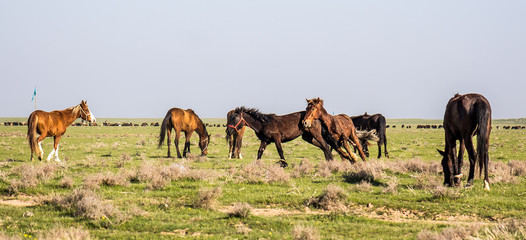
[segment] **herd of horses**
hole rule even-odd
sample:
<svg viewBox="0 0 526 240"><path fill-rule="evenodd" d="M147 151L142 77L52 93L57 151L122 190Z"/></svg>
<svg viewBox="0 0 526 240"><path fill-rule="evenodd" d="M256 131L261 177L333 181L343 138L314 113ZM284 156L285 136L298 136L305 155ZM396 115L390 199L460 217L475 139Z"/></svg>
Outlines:
<svg viewBox="0 0 526 240"><path fill-rule="evenodd" d="M227 117L226 138L229 144L228 158L242 158L241 153L242 139L247 128L252 129L260 142L256 159L260 159L269 143L274 143L280 157L279 164L283 167L288 167L281 144L299 137L323 151L326 160L333 160L332 149L336 150L342 160L347 160L353 163L359 160L356 151L364 162L369 155L368 141L378 142L378 158L382 157L382 144L384 148L384 156L388 158L385 117L380 114L369 115L367 114L351 117L344 114L332 115L325 110L322 98L308 99L306 110L283 115L265 114L254 108L239 107L228 112ZM442 162L445 186L459 186L462 178L463 152L467 149L470 165L467 186L471 186L473 182L475 167L478 162L481 175L484 170L484 189L489 190L488 163L489 136L491 129L491 108L488 100L481 95L472 93L463 95L457 94L449 100L444 117L443 126L445 133L445 151L437 150L443 157ZM88 107L87 102L83 101L78 105L64 110L48 112L37 110L29 115L27 135L31 152L31 162L35 152L42 161L43 155L41 143L45 137L54 137L54 147L47 160L54 157L56 161L61 161L58 157L59 140L73 121L79 118L89 122L95 122L95 118ZM167 113L161 125L158 146L161 147L166 139L168 149L167 156L171 157L170 149L172 129L175 133L175 145L178 158L185 157L190 151L190 139L194 131L199 135L199 146L203 157L207 155L210 138L204 123L192 109L171 108ZM180 132L185 132L185 144L181 155L179 148ZM477 134L477 150L474 149L472 138ZM456 141L460 142L457 156Z"/></svg>

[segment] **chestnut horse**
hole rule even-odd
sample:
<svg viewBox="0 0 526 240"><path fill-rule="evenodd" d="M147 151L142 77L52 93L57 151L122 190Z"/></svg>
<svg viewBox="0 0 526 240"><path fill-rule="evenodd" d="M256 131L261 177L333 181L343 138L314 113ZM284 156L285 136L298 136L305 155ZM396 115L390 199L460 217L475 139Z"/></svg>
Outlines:
<svg viewBox="0 0 526 240"><path fill-rule="evenodd" d="M228 119L230 119L234 113L235 110L232 110L227 113L227 126L232 128L236 130L234 131L229 131L228 127L225 131L226 133L226 140L228 141L229 147L228 159L237 158L242 160L242 156L240 152L241 151L242 143L243 136L246 129L246 125L238 129L238 127L237 126L229 125L228 123Z"/></svg>
<svg viewBox="0 0 526 240"><path fill-rule="evenodd" d="M47 136L54 136L54 147L51 153L48 155L47 160L48 162L54 155L55 161L60 162L58 155L59 141L61 137L66 131L67 127L71 125L76 119L81 118L84 120L92 123L96 121L94 116L88 107L87 102L83 101L78 105L59 111L46 112L41 110L37 110L31 113L28 120L28 130L27 135L31 152L31 161L33 161L33 153L36 152L40 161L43 159L43 152L41 145L42 142ZM37 138L37 134L41 135Z"/></svg>
<svg viewBox="0 0 526 240"><path fill-rule="evenodd" d="M183 151L183 157L186 157L186 153L190 151L190 139L194 131L198 133L199 137L199 144L202 156L206 156L208 151L207 150L209 144L210 136L207 131L205 126L200 118L196 115L192 109L183 110L178 108L172 108L167 113L161 125L161 131L160 131L158 147L161 147L164 141L165 136L167 136L167 141L168 151L167 156L171 158L170 148L171 134L172 128L175 129L175 138L174 142L177 152L177 157L182 159L179 148L179 140L181 131L185 132L185 145Z"/></svg>
<svg viewBox="0 0 526 240"><path fill-rule="evenodd" d="M295 139L300 136L306 141L322 149L327 160L332 160L332 155L330 151L330 147L323 138L321 124L319 121L314 122L312 129L307 129L302 126L301 122L305 115L305 111L292 113L284 115L264 114L253 108L238 107L234 111L228 118L227 135L233 135L233 132L247 126L253 129L256 135L261 141L258 153L257 159L261 159L262 155L268 144L274 142L281 160L278 162L283 167L289 166L285 160L281 144Z"/></svg>
<svg viewBox="0 0 526 240"><path fill-rule="evenodd" d="M359 154L363 161L365 161L365 155L363 151L355 128L351 118L344 114L340 114L334 116L327 113L323 106L323 100L319 98L307 100L308 105L306 111L306 115L303 121L303 125L307 128L311 126L313 121L319 119L326 127L328 131L327 134L327 138L330 145L339 153L341 157L347 159L352 162L357 162L357 156L349 150L348 142L358 149Z"/></svg>
<svg viewBox="0 0 526 240"><path fill-rule="evenodd" d="M450 99L447 105L444 117L443 126L445 133L445 151L437 151L443 156L442 163L444 175L444 184L450 186L459 185L462 176L461 171L463 163L463 159L464 147L468 152L470 164L469 174L466 186L471 186L473 183L475 167L477 160L479 165L481 176L484 169L484 190L490 190L488 172L489 157L488 152L491 127L491 108L487 99L481 95L472 93L463 95L456 94L453 98ZM477 148L475 152L472 139L474 135L477 135ZM458 159L456 155L456 141L459 140L459 146Z"/></svg>
<svg viewBox="0 0 526 240"><path fill-rule="evenodd" d="M351 118L357 130L363 130L368 131L375 130L378 136L379 141L377 141L378 149L378 157L376 158L381 158L382 154L381 145L384 144L384 153L385 157L389 158L387 149L386 126L386 121L385 117L381 114L368 115L367 112L365 114L358 116L352 116ZM366 142L362 141L361 140L361 144L363 148L365 155L369 158L369 153L368 148Z"/></svg>

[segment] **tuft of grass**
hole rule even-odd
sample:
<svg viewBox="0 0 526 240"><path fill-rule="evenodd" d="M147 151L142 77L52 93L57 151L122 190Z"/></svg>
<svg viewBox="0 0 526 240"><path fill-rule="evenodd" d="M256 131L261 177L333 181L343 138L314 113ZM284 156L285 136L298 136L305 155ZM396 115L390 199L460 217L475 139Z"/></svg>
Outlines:
<svg viewBox="0 0 526 240"><path fill-rule="evenodd" d="M266 167L266 182L271 183L277 182L278 183L288 183L290 180L290 174L286 172L283 168L276 164L273 164Z"/></svg>
<svg viewBox="0 0 526 240"><path fill-rule="evenodd" d="M419 233L417 237L418 239L423 240L432 240L455 239L468 239L472 237L480 228L480 226L478 225L472 225L470 226L461 227L447 228L444 229L440 232L432 232L428 230L424 230Z"/></svg>
<svg viewBox="0 0 526 240"><path fill-rule="evenodd" d="M90 219L98 220L102 219L106 219L120 215L120 211L111 204L109 203L104 203L99 197L99 196L92 191L88 189L75 189L73 193L63 196L57 196L53 197L49 203L52 205L61 209L69 211L74 217L84 217Z"/></svg>
<svg viewBox="0 0 526 240"><path fill-rule="evenodd" d="M452 200L457 199L461 197L461 194L459 188L447 187L440 185L438 186L432 190L433 197L434 199L445 200Z"/></svg>
<svg viewBox="0 0 526 240"><path fill-rule="evenodd" d="M193 206L197 208L212 209L213 209L217 206L218 202L218 198L222 196L222 189L221 187L217 187L212 189L208 188L203 188L199 190L196 198L194 201Z"/></svg>
<svg viewBox="0 0 526 240"><path fill-rule="evenodd" d="M335 185L328 185L323 192L323 193L316 197L310 198L307 202L307 206L313 206L313 207L329 211L344 211L348 208L345 206L345 202L347 195L344 190L340 187Z"/></svg>
<svg viewBox="0 0 526 240"><path fill-rule="evenodd" d="M292 231L293 239L298 240L315 240L320 239L319 233L318 233L317 229L311 226L305 226L302 224L295 224Z"/></svg>
<svg viewBox="0 0 526 240"><path fill-rule="evenodd" d="M387 183L387 185L382 191L383 193L396 194L398 193L398 190L397 190L399 182L398 178L397 178L393 176L391 177L389 177L389 179Z"/></svg>
<svg viewBox="0 0 526 240"><path fill-rule="evenodd" d="M482 239L494 240L515 239L526 239L526 224L524 221L520 221L516 219L512 219L512 220L500 223L496 226L490 227L485 228L481 234L479 234Z"/></svg>
<svg viewBox="0 0 526 240"><path fill-rule="evenodd" d="M58 239L63 240L88 240L92 239L90 235L89 231L81 228L77 228L73 227L67 228L58 227L42 233L40 233L36 239L49 240L54 240Z"/></svg>
<svg viewBox="0 0 526 240"><path fill-rule="evenodd" d="M70 177L67 176L63 177L59 184L60 187L70 189L73 187L74 183L73 184L73 179Z"/></svg>
<svg viewBox="0 0 526 240"><path fill-rule="evenodd" d="M314 164L307 159L302 159L299 165L295 166L293 170L292 176L297 178L298 177L302 177L311 174L313 171L314 173Z"/></svg>
<svg viewBox="0 0 526 240"><path fill-rule="evenodd" d="M229 212L228 213L229 217L243 218L244 219L249 217L252 210L252 207L247 203L235 203L231 211Z"/></svg>
<svg viewBox="0 0 526 240"><path fill-rule="evenodd" d="M158 190L163 189L167 187L169 183L169 179L166 178L161 175L154 175L150 182L146 185L146 189L151 190Z"/></svg>

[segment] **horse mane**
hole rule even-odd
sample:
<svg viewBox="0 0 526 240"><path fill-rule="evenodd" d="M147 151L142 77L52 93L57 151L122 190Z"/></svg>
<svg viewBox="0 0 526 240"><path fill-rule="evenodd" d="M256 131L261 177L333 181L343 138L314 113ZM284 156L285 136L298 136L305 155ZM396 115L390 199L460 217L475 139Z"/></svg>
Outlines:
<svg viewBox="0 0 526 240"><path fill-rule="evenodd" d="M275 114L265 114L261 113L258 109L254 108L247 108L243 106L235 109L234 112L238 114L241 113L245 113L251 116L251 117L264 123L267 123L274 118Z"/></svg>

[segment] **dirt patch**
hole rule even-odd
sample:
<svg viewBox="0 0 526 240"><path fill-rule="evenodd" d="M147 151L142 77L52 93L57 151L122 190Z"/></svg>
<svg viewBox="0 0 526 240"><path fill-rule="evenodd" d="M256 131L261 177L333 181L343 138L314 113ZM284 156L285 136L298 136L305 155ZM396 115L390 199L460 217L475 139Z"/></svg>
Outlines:
<svg viewBox="0 0 526 240"><path fill-rule="evenodd" d="M13 206L18 207L25 207L38 205L39 204L32 200L22 200L16 199L6 200L0 199L0 204L5 205Z"/></svg>
<svg viewBox="0 0 526 240"><path fill-rule="evenodd" d="M414 222L436 224L453 224L476 225L494 225L495 223L481 219L475 216L461 215L435 215L430 219L424 217L425 213L416 210L390 209L383 207L375 208L371 203L367 206L359 205L350 205L345 213L361 216L367 218L391 222ZM251 215L268 217L283 216L298 215L302 214L307 215L327 215L331 213L331 211L319 210L312 210L306 206L304 210L291 210L276 208L252 208ZM225 206L217 211L227 213L231 211L233 207L231 206Z"/></svg>

